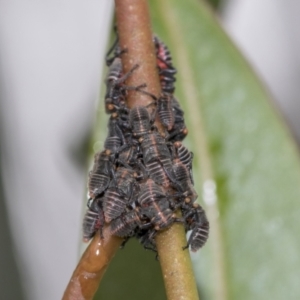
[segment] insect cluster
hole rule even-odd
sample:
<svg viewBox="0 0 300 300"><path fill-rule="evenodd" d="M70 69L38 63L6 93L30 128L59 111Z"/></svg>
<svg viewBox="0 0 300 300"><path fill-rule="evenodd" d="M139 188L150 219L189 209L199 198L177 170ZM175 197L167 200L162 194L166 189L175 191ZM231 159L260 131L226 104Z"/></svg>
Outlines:
<svg viewBox="0 0 300 300"><path fill-rule="evenodd" d="M93 168L90 172L88 183L88 208L83 223L83 237L86 242L99 230L101 237L104 224L108 226L111 234L124 238L125 243L130 237L136 236L145 248L156 251L155 235L175 222L183 222L186 231L192 230L185 249L190 246L192 251L196 251L204 245L208 237L209 223L202 207L195 202L198 196L193 185L192 165L193 155L181 142L187 134L184 118L184 113L174 95L176 70L173 66L170 52L163 42L154 35L153 40L156 51L156 60L162 91L159 98L149 94L154 99L151 107L139 106L129 109L126 105L127 90L133 89L142 93L146 93L143 89L146 84L134 87L125 85L125 80L140 66L136 65L125 75L122 66L121 55L125 50L121 50L117 41L112 48L113 56L106 59L109 70L106 80L107 91L105 97L105 108L110 117L108 124L108 135L104 144L104 150L95 155ZM165 136L161 135L153 124L157 114L165 130ZM182 218L177 217L175 211L181 209Z"/></svg>

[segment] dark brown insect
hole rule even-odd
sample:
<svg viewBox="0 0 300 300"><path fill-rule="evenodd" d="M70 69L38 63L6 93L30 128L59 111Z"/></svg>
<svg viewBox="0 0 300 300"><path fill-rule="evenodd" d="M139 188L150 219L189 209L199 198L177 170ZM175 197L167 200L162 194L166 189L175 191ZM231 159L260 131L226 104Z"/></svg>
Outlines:
<svg viewBox="0 0 300 300"><path fill-rule="evenodd" d="M187 230L192 230L192 231L187 244L183 249L185 249L191 246L191 251L195 252L201 248L206 242L208 238L209 234L209 223L206 216L205 212L202 207L198 204L194 203L192 207L190 207L187 209L183 209L183 217L185 218L186 222Z"/></svg>
<svg viewBox="0 0 300 300"><path fill-rule="evenodd" d="M133 195L137 188L136 178L137 176L136 172L131 169L128 169L123 167L119 167L116 172L114 180L111 181L110 185L105 194L103 201L103 209L106 223L108 223L120 216L131 203Z"/></svg>
<svg viewBox="0 0 300 300"><path fill-rule="evenodd" d="M193 178L192 169L193 153L188 150L181 142L178 141L174 143L174 146L176 154L173 156L175 156L186 166L189 171L192 184L194 184Z"/></svg>
<svg viewBox="0 0 300 300"><path fill-rule="evenodd" d="M169 93L163 93L161 97L157 101L157 111L161 122L168 132L166 139L171 142L181 141L185 138L188 133L184 120L184 114L177 99L173 95Z"/></svg>
<svg viewBox="0 0 300 300"><path fill-rule="evenodd" d="M112 220L118 217L124 212L126 208L126 204L127 204L125 200L120 194L116 188L112 187L106 191L104 198L103 208L104 212L105 220L108 224Z"/></svg>
<svg viewBox="0 0 300 300"><path fill-rule="evenodd" d="M169 93L174 93L175 89L175 87L174 83L176 80L174 76L176 73L177 72L175 68L171 67L172 68L162 69L164 70L159 70L159 75L162 91Z"/></svg>
<svg viewBox="0 0 300 300"><path fill-rule="evenodd" d="M123 144L125 145L120 148L118 158L116 162L120 165L124 166L127 168L131 168L131 167L136 165L138 161L139 156L139 152L138 145L133 143L130 140L129 143Z"/></svg>
<svg viewBox="0 0 300 300"><path fill-rule="evenodd" d="M125 106L125 98L127 90L138 90L146 86L143 84L137 87L126 86L124 83L129 76L133 73L135 69L140 66L136 63L130 71L123 75L123 69L122 65L121 58L115 57L110 67L106 80L107 91L105 97L105 105L106 113L110 113L121 108Z"/></svg>
<svg viewBox="0 0 300 300"><path fill-rule="evenodd" d="M143 154L143 160L148 173L148 176L154 180L158 184L168 187L171 181L173 184L177 185L177 180L172 167L172 161L170 152L163 137L156 131L154 131L149 134L145 135L140 139L141 145L141 150Z"/></svg>
<svg viewBox="0 0 300 300"><path fill-rule="evenodd" d="M174 143L174 146L176 150L176 157L186 166L191 169L192 168L193 154L193 153L188 150L181 142L178 141Z"/></svg>
<svg viewBox="0 0 300 300"><path fill-rule="evenodd" d="M84 217L83 224L83 238L84 242L88 242L95 234L99 229L100 231L100 235L103 239L102 230L104 223L104 219L103 212L101 208L101 200L99 199L94 200L90 199L88 202L88 209Z"/></svg>
<svg viewBox="0 0 300 300"><path fill-rule="evenodd" d="M148 133L151 132L153 125L154 120L151 117L147 108L143 106L136 106L130 110L129 117L129 125L131 129L132 133L134 137L139 137Z"/></svg>
<svg viewBox="0 0 300 300"><path fill-rule="evenodd" d="M148 229L138 229L135 234L135 236L143 246L145 249L153 251L157 253L156 243L154 238L155 238L156 231L152 229L146 228Z"/></svg>
<svg viewBox="0 0 300 300"><path fill-rule="evenodd" d="M184 120L184 113L180 106L179 102L178 101L174 96L172 99L172 108L174 113L174 117L175 119L173 128L169 131L169 137L168 135L167 139L172 142L178 141L181 141L187 136L188 132Z"/></svg>
<svg viewBox="0 0 300 300"><path fill-rule="evenodd" d="M104 148L105 150L109 150L112 154L116 154L118 153L120 148L125 142L125 138L121 129L118 124L118 120L112 116L109 120L108 127L108 135L106 139L104 144Z"/></svg>
<svg viewBox="0 0 300 300"><path fill-rule="evenodd" d="M158 99L157 104L157 112L159 116L160 120L163 125L167 130L167 131L171 131L173 129L175 121L175 115L173 109L173 99L172 101L173 96L172 95L167 93L163 93Z"/></svg>
<svg viewBox="0 0 300 300"><path fill-rule="evenodd" d="M198 198L198 194L196 192L192 183L190 172L190 169L177 158L173 160L173 168L176 178L178 184L179 192L182 192L182 195L186 198L183 200L187 203L191 202L192 203Z"/></svg>
<svg viewBox="0 0 300 300"><path fill-rule="evenodd" d="M134 235L137 228L142 225L142 222L140 218L139 213L135 210L131 210L131 211L123 213L122 215L115 219L110 223L110 234L115 235L121 237L130 237Z"/></svg>
<svg viewBox="0 0 300 300"><path fill-rule="evenodd" d="M101 227L99 215L98 213L88 209L84 217L83 224L83 240L84 242L88 242L95 234L100 227Z"/></svg>
<svg viewBox="0 0 300 300"><path fill-rule="evenodd" d="M122 80L123 71L121 59L117 57L113 61L110 67L106 80L107 91L105 97L105 105L106 113L110 113L114 111L116 107L120 107L121 103L124 105L125 103L125 96L124 91L122 88L122 84L125 80Z"/></svg>
<svg viewBox="0 0 300 300"><path fill-rule="evenodd" d="M103 193L108 187L112 176L113 176L114 168L112 161L111 154L110 150L105 150L101 152L95 154L93 169L91 170L89 174L88 189L89 198L95 199L95 198Z"/></svg>
<svg viewBox="0 0 300 300"><path fill-rule="evenodd" d="M140 207L141 214L146 216L150 221L153 225L155 230L162 230L170 225L176 220L176 216L170 208L169 202L166 196L166 193L164 189L153 181L152 179L148 179L145 183L141 184L137 202Z"/></svg>
<svg viewBox="0 0 300 300"><path fill-rule="evenodd" d="M177 220L176 216L172 210L171 211L170 205L167 198L162 198L164 199L158 199L150 204L146 207L141 208L141 214L146 216L146 217L150 219L151 224L153 224L155 230L157 231L162 230L168 227Z"/></svg>

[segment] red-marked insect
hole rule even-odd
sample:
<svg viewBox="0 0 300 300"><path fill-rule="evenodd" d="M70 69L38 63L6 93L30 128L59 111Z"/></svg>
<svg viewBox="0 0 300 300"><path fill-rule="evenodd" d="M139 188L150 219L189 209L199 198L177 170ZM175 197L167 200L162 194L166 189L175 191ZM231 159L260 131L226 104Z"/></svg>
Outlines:
<svg viewBox="0 0 300 300"><path fill-rule="evenodd" d="M172 60L170 52L166 45L156 36L154 36L153 39L156 51L157 63L158 68L159 72L160 81L162 90L165 92L169 93L173 93L175 89L174 83L176 80L175 75L177 71L176 70L172 65Z"/></svg>

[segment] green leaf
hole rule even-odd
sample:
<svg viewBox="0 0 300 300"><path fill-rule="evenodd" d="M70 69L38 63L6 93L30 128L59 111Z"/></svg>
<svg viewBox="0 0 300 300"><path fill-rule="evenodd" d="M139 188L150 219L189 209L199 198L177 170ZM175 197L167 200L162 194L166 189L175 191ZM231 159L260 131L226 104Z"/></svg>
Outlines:
<svg viewBox="0 0 300 300"><path fill-rule="evenodd" d="M225 34L212 13L201 1L191 0L151 0L154 31L167 43L174 58L174 63L178 70L176 93L185 110L186 121L190 132L186 142L195 154L194 167L196 185L199 195L204 194L209 205L204 205L207 209L211 225L210 237L206 246L193 256L194 266L201 297L201 299L250 299L299 299L300 258L299 254L300 238L298 231L300 224L300 176L299 159L296 147L286 127L270 102L269 96L247 63ZM214 183L216 183L218 201L214 204Z"/></svg>

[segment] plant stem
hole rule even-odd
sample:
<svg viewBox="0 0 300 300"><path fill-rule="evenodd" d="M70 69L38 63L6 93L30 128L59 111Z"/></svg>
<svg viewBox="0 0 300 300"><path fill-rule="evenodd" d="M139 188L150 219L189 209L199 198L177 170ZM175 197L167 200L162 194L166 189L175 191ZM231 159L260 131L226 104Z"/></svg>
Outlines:
<svg viewBox="0 0 300 300"><path fill-rule="evenodd" d="M212 268L214 284L214 299L219 300L224 300L228 299L227 281L225 261L224 252L225 254L221 222L219 216L219 207L214 170L202 114L201 100L197 96L196 87L200 84L195 81L195 77L190 67L189 54L180 37L183 35L182 29L177 21L178 17L175 12L176 11L173 7L172 0L165 0L158 4L164 11L169 11L165 16L165 23L170 34L170 38L177 47L174 50L174 55L177 59L177 62L181 72L181 82L184 98L188 99L191 104L187 108L187 113L193 128L197 128L197 130L189 131L196 146L198 157L196 168L201 171L202 183L202 189L203 199L206 205L206 210L208 218L210 222L210 231L209 238L212 250L213 264Z"/></svg>
<svg viewBox="0 0 300 300"><path fill-rule="evenodd" d="M103 231L104 239L101 239L98 231L95 236L82 256L69 282L62 299L65 300L88 300L92 299L106 270L109 263L114 256L117 250L124 239L109 235L108 227L105 227Z"/></svg>
<svg viewBox="0 0 300 300"><path fill-rule="evenodd" d="M182 224L173 224L170 228L157 234L156 238L156 242L159 255L159 259L163 275L168 300L176 300L180 299L185 300L195 300L199 299L197 288L193 271L190 255L188 250L182 250L182 247L187 244L184 228L183 228Z"/></svg>
<svg viewBox="0 0 300 300"><path fill-rule="evenodd" d="M136 86L146 83L148 92L156 96L160 95L161 89L156 64L156 58L152 35L148 5L146 0L115 0L116 8L116 16L121 49L126 49L126 51L122 56L122 62L125 73L131 70L136 63L140 65L127 80L125 85ZM182 248L187 243L183 226L182 224L173 224L170 228L158 233L156 237L156 242L168 300L183 299L194 300L199 299L190 257L188 250L183 251ZM153 100L148 96L137 91L130 91L127 100L128 107L150 104ZM162 133L162 126L157 118L155 124Z"/></svg>
<svg viewBox="0 0 300 300"><path fill-rule="evenodd" d="M152 36L150 17L147 2L146 0L115 0L116 12L116 16L119 38L119 42L122 50L123 49L127 51L121 55L124 72L125 74L132 69L134 65L138 64L139 66L127 80L125 85L136 86L147 83L146 91L156 96L159 96L161 91L158 74L156 67L156 58ZM130 91L127 98L127 104L129 108L136 106L146 106L153 102L153 99L147 95L137 91Z"/></svg>

